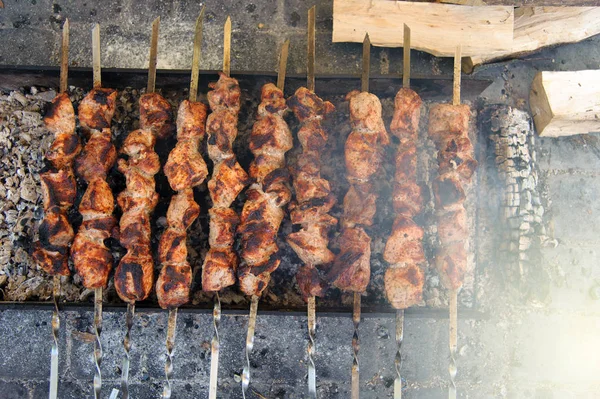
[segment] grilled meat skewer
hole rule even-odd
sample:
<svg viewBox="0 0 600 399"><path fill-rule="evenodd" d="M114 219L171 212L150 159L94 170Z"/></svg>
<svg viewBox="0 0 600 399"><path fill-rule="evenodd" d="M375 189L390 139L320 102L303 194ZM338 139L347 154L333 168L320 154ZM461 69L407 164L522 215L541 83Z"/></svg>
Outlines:
<svg viewBox="0 0 600 399"><path fill-rule="evenodd" d="M200 207L193 199L193 188L201 184L208 174L207 166L199 151L199 146L205 135L205 126L207 114L207 108L203 103L184 100L179 107L177 122L177 145L170 153L164 171L171 186L178 193L172 197L167 214L167 228L163 233L159 243L158 254L162 269L156 284L156 288L159 304L163 309L176 308L188 302L190 294L192 271L187 259L186 231L200 214Z"/></svg>
<svg viewBox="0 0 600 399"><path fill-rule="evenodd" d="M262 101L258 108L258 116L251 133L249 146L255 158L250 167L250 177L255 181L247 191L247 199L241 214L241 221L237 231L241 238L241 257L243 261L238 271L238 275L241 291L248 296L260 296L268 284L271 272L279 266L280 261L276 256L278 249L276 242L277 233L284 214L283 208L291 198L291 192L288 185L289 174L285 167L285 153L293 147L292 135L283 117L288 108L282 91L270 82L262 87Z"/></svg>
<svg viewBox="0 0 600 399"><path fill-rule="evenodd" d="M300 87L288 101L288 105L302 124L297 134L302 147L303 152L298 158L297 163L291 167L296 198L290 205L290 215L292 223L301 226L300 230L289 234L286 240L304 264L299 270L296 277L302 295L305 300L311 297L324 295L328 285L316 267L329 264L334 260L334 255L328 248L328 231L337 223L337 219L328 214L335 203L335 199L331 192L330 183L320 175L321 166L321 153L329 135L321 126L322 119L328 114L334 111L334 106L329 101L324 101L307 88Z"/></svg>
<svg viewBox="0 0 600 399"><path fill-rule="evenodd" d="M236 160L232 147L237 134L237 124L240 105L240 89L237 80L221 72L218 82L209 84L213 90L208 93L208 99L212 112L207 121L208 153L214 165L212 176L208 183L209 192L213 205L209 212L210 218L209 251L206 256L202 269L202 286L204 291L217 292L231 285L235 284L238 259L233 249L234 237L239 220L237 213L229 207L249 182L248 176Z"/></svg>

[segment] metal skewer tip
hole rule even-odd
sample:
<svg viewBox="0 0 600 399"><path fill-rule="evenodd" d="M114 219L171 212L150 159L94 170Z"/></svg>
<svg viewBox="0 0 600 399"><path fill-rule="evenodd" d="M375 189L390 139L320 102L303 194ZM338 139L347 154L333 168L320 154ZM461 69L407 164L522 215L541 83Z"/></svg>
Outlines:
<svg viewBox="0 0 600 399"><path fill-rule="evenodd" d="M92 31L92 45L93 67L93 88L100 88L102 84L101 83L101 63L100 40L100 25L96 24Z"/></svg>
<svg viewBox="0 0 600 399"><path fill-rule="evenodd" d="M223 65L223 73L230 77L231 69L231 37L232 29L231 20L230 16L228 16L224 25L224 42Z"/></svg>
<svg viewBox="0 0 600 399"><path fill-rule="evenodd" d="M68 87L68 75L69 43L70 26L68 18L66 19L63 25L62 37L61 54L60 79L59 86L60 84L60 92L62 93L67 91Z"/></svg>
<svg viewBox="0 0 600 399"><path fill-rule="evenodd" d="M307 308L308 330L309 339L307 348L308 360L308 393L310 399L317 399L316 384L316 370L314 358L316 350L315 336L316 324L316 299L314 295L308 298Z"/></svg>
<svg viewBox="0 0 600 399"><path fill-rule="evenodd" d="M404 311L405 310L401 309L396 311L396 332L395 336L397 349L394 364L395 362L395 366L396 376L394 382L394 399L402 399L402 387L401 368L402 362L401 353L401 349L403 341L404 319Z"/></svg>
<svg viewBox="0 0 600 399"><path fill-rule="evenodd" d="M53 341L52 340L51 355L51 369L50 376L49 399L57 399L58 385L58 335L60 327L60 322L58 302L60 298L60 275L55 275L53 278L53 299L54 307L51 324Z"/></svg>
<svg viewBox="0 0 600 399"><path fill-rule="evenodd" d="M135 312L135 302L131 302L127 304L126 319L126 334L123 341L123 345L125 352L125 356L122 363L121 385L122 399L128 399L129 395L128 390L128 382L130 361L131 339L131 330L133 325L133 321Z"/></svg>
<svg viewBox="0 0 600 399"><path fill-rule="evenodd" d="M359 332L359 326L361 319L361 297L360 293L355 292L353 299L353 319L354 331L352 340L353 356L351 390L351 395L352 399L359 399L360 395L359 390L359 360L358 355L360 347Z"/></svg>
<svg viewBox="0 0 600 399"><path fill-rule="evenodd" d="M243 370L242 377L242 386L243 398L245 399L247 390L249 386L250 380L250 355L252 351L254 343L256 321L257 317L258 303L259 297L253 294L251 301L249 316L248 327L246 342L245 354L246 358L246 364Z"/></svg>
<svg viewBox="0 0 600 399"><path fill-rule="evenodd" d="M316 6L312 6L308 11L307 38L307 87L309 90L314 92L315 88L315 56L316 52L315 48L316 44L315 32L316 16Z"/></svg>
<svg viewBox="0 0 600 399"><path fill-rule="evenodd" d="M450 292L449 303L449 339L450 359L449 368L448 368L450 377L449 394L449 399L456 399L457 395L456 381L457 369L456 357L457 351L457 308L458 304L457 302L458 290L455 289Z"/></svg>
<svg viewBox="0 0 600 399"><path fill-rule="evenodd" d="M199 80L200 63L201 53L201 49L203 34L203 23L205 10L205 6L203 6L199 15L196 20L194 41L193 54L191 76L190 86L189 101L194 102L197 100L197 96Z"/></svg>
<svg viewBox="0 0 600 399"><path fill-rule="evenodd" d="M166 343L166 347L167 355L165 366L165 378L166 384L163 390L162 399L170 399L172 391L172 387L171 380L173 372L173 356L175 344L175 338L178 308L173 308L169 309L168 324Z"/></svg>
<svg viewBox="0 0 600 399"><path fill-rule="evenodd" d="M220 342L219 333L219 328L221 317L221 306L219 294L217 291L214 297L213 320L214 333L211 344L211 363L210 376L209 395L209 399L217 399L217 394L218 371L219 363Z"/></svg>
<svg viewBox="0 0 600 399"><path fill-rule="evenodd" d="M94 353L95 373L93 381L94 397L95 399L99 399L101 396L102 378L100 366L103 354L101 342L100 338L102 330L102 324L103 294L103 288L95 288L94 309L94 330L95 334Z"/></svg>
<svg viewBox="0 0 600 399"><path fill-rule="evenodd" d="M152 30L150 48L149 66L148 75L147 92L151 93L155 91L156 77L157 61L157 57L158 41L160 21L160 17L157 17L152 24Z"/></svg>
<svg viewBox="0 0 600 399"><path fill-rule="evenodd" d="M283 91L285 83L286 72L287 66L287 62L289 51L290 40L288 38L283 44L281 48L279 60L279 65L277 83L278 88Z"/></svg>

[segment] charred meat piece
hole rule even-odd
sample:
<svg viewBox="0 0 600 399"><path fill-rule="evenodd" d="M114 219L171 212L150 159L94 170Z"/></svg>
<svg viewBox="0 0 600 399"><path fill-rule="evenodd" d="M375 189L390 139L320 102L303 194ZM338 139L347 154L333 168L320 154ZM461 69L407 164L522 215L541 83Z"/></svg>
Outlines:
<svg viewBox="0 0 600 399"><path fill-rule="evenodd" d="M288 203L291 197L288 174L285 170L285 153L293 147L293 137L283 117L288 108L282 91L270 82L263 86L257 117L250 136L249 147L254 156L249 175L256 182L248 189L237 232L241 240L241 255L242 261L238 270L238 276L241 291L248 296L260 295L268 285L271 273L279 266L280 261L277 257L278 248L276 238L284 213L283 207Z"/></svg>
<svg viewBox="0 0 600 399"><path fill-rule="evenodd" d="M321 155L327 143L328 135L321 125L323 118L328 114L334 111L334 106L330 102L324 101L307 88L301 87L288 99L287 104L301 124L297 135L302 147L302 154L299 155L295 164L290 166L295 192L295 200L290 204L291 218L292 223L300 226L300 230L290 233L286 240L304 264L299 270L296 277L302 296L306 300L311 296L323 296L327 287L318 267L328 266L333 261L334 255L328 248L329 241L328 234L331 227L337 224L337 219L328 214L335 203L329 182L321 176Z"/></svg>
<svg viewBox="0 0 600 399"><path fill-rule="evenodd" d="M233 250L234 236L239 219L237 213L229 207L250 181L247 174L238 163L232 148L238 133L237 126L241 91L237 80L220 72L218 81L209 85L212 90L207 95L212 113L208 117L206 124L208 154L214 165L211 178L208 183L208 187L212 202L212 207L209 211L210 216L209 251L204 260L202 267L202 287L204 291L218 291L235 283L235 278L239 260Z"/></svg>
<svg viewBox="0 0 600 399"><path fill-rule="evenodd" d="M103 129L110 128L112 119L116 109L116 103L117 91L109 88L95 88L88 93L80 103L78 110L78 115L81 127L87 135L92 130L102 131Z"/></svg>
<svg viewBox="0 0 600 399"><path fill-rule="evenodd" d="M339 254L336 256L332 267L328 274L328 278L334 286L342 290L354 292L364 292L370 280L370 262L371 248L370 250L371 239L361 227L356 227L352 228L345 228L337 240L338 245L341 249Z"/></svg>

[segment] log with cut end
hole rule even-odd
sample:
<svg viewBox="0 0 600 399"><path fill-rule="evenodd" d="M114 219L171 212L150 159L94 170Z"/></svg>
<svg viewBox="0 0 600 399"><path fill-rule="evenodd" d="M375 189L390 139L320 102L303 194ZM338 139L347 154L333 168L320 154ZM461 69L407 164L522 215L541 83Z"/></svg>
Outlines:
<svg viewBox="0 0 600 399"><path fill-rule="evenodd" d="M583 71L557 72L542 71L537 74L533 82L530 94L530 106L537 130L540 136L558 137L595 132L600 132L600 71L594 70L587 70Z"/></svg>
<svg viewBox="0 0 600 399"><path fill-rule="evenodd" d="M463 68L468 74L478 65L492 61L522 56L550 46L569 43L575 43L600 33L600 7L571 7L557 6L551 7L527 6L514 9L514 36L511 47L507 50L476 54L463 59Z"/></svg>
<svg viewBox="0 0 600 399"><path fill-rule="evenodd" d="M410 26L412 34L411 48L418 50L425 51L436 56L453 56L457 44L461 44L463 56L478 55L510 50L513 38L514 7L498 6L468 7L456 5L397 1L381 0L364 1L360 0L334 0L333 21L333 42L363 42L364 36L368 33L372 44L376 46L391 47L401 47L403 43L403 24Z"/></svg>

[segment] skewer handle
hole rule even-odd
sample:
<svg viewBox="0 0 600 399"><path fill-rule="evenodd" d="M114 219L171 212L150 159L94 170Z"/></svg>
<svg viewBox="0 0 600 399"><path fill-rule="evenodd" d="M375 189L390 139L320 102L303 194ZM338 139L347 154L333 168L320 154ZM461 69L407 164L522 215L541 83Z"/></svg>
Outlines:
<svg viewBox="0 0 600 399"><path fill-rule="evenodd" d="M461 89L460 91L461 85L461 55L462 49L461 45L457 45L455 52L454 61L454 70L453 93L453 105L460 105Z"/></svg>
<svg viewBox="0 0 600 399"><path fill-rule="evenodd" d="M361 92L368 92L369 90L370 61L370 56L371 44L370 39L368 33L366 33L363 42L362 66L361 87Z"/></svg>
<svg viewBox="0 0 600 399"><path fill-rule="evenodd" d="M131 339L131 331L133 324L133 320L135 312L135 304L136 303L132 302L127 304L126 319L126 334L123 341L123 345L125 352L125 356L122 363L121 385L122 399L128 399L129 395L128 388L128 382L130 361Z"/></svg>
<svg viewBox="0 0 600 399"><path fill-rule="evenodd" d="M51 369L50 376L49 399L57 399L58 385L58 335L60 327L60 323L58 303L61 289L60 286L60 276L56 275L53 278L53 293L54 311L53 311L51 324L53 341L52 340L51 355Z"/></svg>
<svg viewBox="0 0 600 399"><path fill-rule="evenodd" d="M67 18L63 26L62 38L61 55L60 78L60 92L62 93L67 91L68 87L68 72L69 44L69 40L70 26L69 21Z"/></svg>
<svg viewBox="0 0 600 399"><path fill-rule="evenodd" d="M410 48L411 44L411 31L408 25L404 24L403 43L403 87L408 88L410 87L410 81L411 71L410 67L411 61L411 53Z"/></svg>
<svg viewBox="0 0 600 399"><path fill-rule="evenodd" d="M231 67L231 33L232 29L231 20L230 16L228 16L224 25L224 42L223 65L223 73L230 77Z"/></svg>
<svg viewBox="0 0 600 399"><path fill-rule="evenodd" d="M101 369L100 367L103 354L101 342L100 338L102 330L103 288L95 288L94 309L94 330L95 334L94 353L95 374L93 379L94 399L100 399L101 395L102 380Z"/></svg>
<svg viewBox="0 0 600 399"><path fill-rule="evenodd" d="M307 38L307 87L310 91L314 92L315 88L315 56L316 52L315 48L316 42L315 35L316 13L316 6L312 6L308 11Z"/></svg>
<svg viewBox="0 0 600 399"><path fill-rule="evenodd" d="M316 346L315 340L316 320L316 298L312 296L308 298L307 311L308 331L309 339L307 348L308 360L308 393L310 399L317 399L316 384L316 371L314 358Z"/></svg>
<svg viewBox="0 0 600 399"><path fill-rule="evenodd" d="M160 17L157 17L152 24L152 30L150 48L149 68L148 75L147 92L151 93L155 91L156 81L157 57L158 38L159 34Z"/></svg>
<svg viewBox="0 0 600 399"><path fill-rule="evenodd" d="M218 373L220 345L219 330L219 326L221 318L221 305L218 292L216 292L214 298L213 319L214 335L211 344L211 365L210 376L209 395L209 399L217 399L217 393Z"/></svg>
<svg viewBox="0 0 600 399"><path fill-rule="evenodd" d="M402 361L401 354L401 350L403 342L404 318L404 311L405 310L401 309L396 311L396 332L395 336L397 348L395 359L395 366L396 376L394 382L394 399L402 399L402 386L401 369Z"/></svg>
<svg viewBox="0 0 600 399"><path fill-rule="evenodd" d="M278 74L277 83L278 88L283 91L285 83L286 72L287 68L287 62L289 51L290 40L288 39L283 43L280 54Z"/></svg>
<svg viewBox="0 0 600 399"><path fill-rule="evenodd" d="M100 27L97 23L92 30L92 46L93 68L93 88L101 88L101 67L100 32Z"/></svg>
<svg viewBox="0 0 600 399"><path fill-rule="evenodd" d="M359 399L360 395L359 370L359 360L358 355L360 347L359 332L359 326L361 319L361 297L360 293L354 293L353 304L353 318L354 332L352 341L353 355L352 375L351 386L351 399Z"/></svg>
<svg viewBox="0 0 600 399"><path fill-rule="evenodd" d="M250 355L252 351L254 342L255 334L255 328L257 315L258 305L258 296L254 295L252 297L249 316L248 329L247 333L245 353L246 357L246 365L243 370L242 377L242 386L243 398L246 399L246 392L249 386L250 380Z"/></svg>
<svg viewBox="0 0 600 399"><path fill-rule="evenodd" d="M457 351L457 308L458 304L457 297L458 291L453 289L450 293L449 304L449 344L450 354L449 373L450 377L449 394L449 399L456 399L457 395L456 381L457 369L456 357Z"/></svg>
<svg viewBox="0 0 600 399"><path fill-rule="evenodd" d="M194 41L192 64L190 86L189 101L194 102L197 100L197 96L198 88L200 65L201 47L203 34L202 30L203 28L203 23L205 8L204 4L196 21Z"/></svg>

